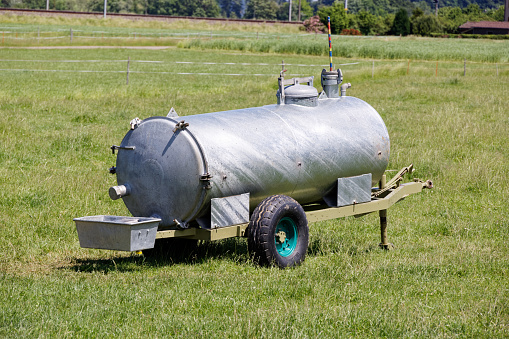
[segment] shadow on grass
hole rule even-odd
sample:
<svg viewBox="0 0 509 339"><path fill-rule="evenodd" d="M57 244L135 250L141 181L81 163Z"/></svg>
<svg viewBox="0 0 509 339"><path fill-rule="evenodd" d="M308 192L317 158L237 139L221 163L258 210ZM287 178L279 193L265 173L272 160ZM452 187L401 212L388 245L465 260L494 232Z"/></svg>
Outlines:
<svg viewBox="0 0 509 339"><path fill-rule="evenodd" d="M143 255L134 253L130 256L118 255L118 252L112 252L111 256L107 258L97 259L74 259L70 265L62 269L78 272L100 273L107 274L111 272L134 272L149 268L153 268L177 265L198 265L215 260L224 260L235 263L239 265L255 265L248 252L246 239L233 238L217 241L205 241L172 251L143 251ZM333 253L345 253L351 257L368 254L380 248L375 245L367 247L361 247L354 245L347 246L341 243L329 242L319 238L311 241L308 248L307 257L321 256Z"/></svg>
<svg viewBox="0 0 509 339"><path fill-rule="evenodd" d="M367 247L357 245L352 243L348 244L340 242L333 240L328 240L318 237L310 241L307 253L308 256L319 256L336 253L346 253L348 256L353 257L362 255L366 255L376 250L380 250L379 246L375 244L371 245Z"/></svg>
<svg viewBox="0 0 509 339"><path fill-rule="evenodd" d="M144 251L144 254L133 254L130 256L112 256L108 258L100 259L73 259L71 265L62 269L71 270L77 272L102 273L107 274L111 272L132 272L139 271L148 267L162 267L182 264L187 265L198 265L213 260L226 260L240 264L253 264L248 254L247 243L244 239L233 238L217 241L201 242L191 248L179 248L179 252L174 251L159 253L151 253L148 256L149 251Z"/></svg>

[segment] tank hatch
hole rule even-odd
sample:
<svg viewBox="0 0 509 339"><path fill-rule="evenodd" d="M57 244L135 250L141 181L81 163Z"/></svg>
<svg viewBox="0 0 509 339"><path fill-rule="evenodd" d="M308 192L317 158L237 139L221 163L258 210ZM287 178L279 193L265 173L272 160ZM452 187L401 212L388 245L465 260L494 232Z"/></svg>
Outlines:
<svg viewBox="0 0 509 339"><path fill-rule="evenodd" d="M285 104L297 104L297 105L313 107L317 106L317 102L318 92L316 88L311 86L303 85L293 85L285 88Z"/></svg>
<svg viewBox="0 0 509 339"><path fill-rule="evenodd" d="M314 77L284 79L284 75L282 71L278 81L277 102L279 105L290 104L295 104L303 106L313 107L317 106L318 91L313 86L313 81ZM306 83L309 85L301 85L301 83Z"/></svg>

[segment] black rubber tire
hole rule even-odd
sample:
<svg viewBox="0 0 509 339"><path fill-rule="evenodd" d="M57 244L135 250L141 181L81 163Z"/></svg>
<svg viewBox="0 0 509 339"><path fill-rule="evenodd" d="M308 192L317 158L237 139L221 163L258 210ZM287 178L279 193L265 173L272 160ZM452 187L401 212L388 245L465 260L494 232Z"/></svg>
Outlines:
<svg viewBox="0 0 509 339"><path fill-rule="evenodd" d="M184 260L189 258L189 257L196 248L198 244L198 240L191 239L169 238L165 238L161 239L157 239L155 243L154 248L141 251L146 258L157 258L166 259L171 258L177 260Z"/></svg>
<svg viewBox="0 0 509 339"><path fill-rule="evenodd" d="M248 250L252 254L254 261L263 266L267 266L274 265L283 268L292 267L301 264L304 260L308 248L309 236L309 230L306 215L301 205L296 201L288 196L280 195L275 195L267 198L258 205L252 214L247 231L248 245ZM286 256L282 256L278 251L276 247L276 229L282 218L289 218L295 223L297 231L297 242L295 248L292 253Z"/></svg>

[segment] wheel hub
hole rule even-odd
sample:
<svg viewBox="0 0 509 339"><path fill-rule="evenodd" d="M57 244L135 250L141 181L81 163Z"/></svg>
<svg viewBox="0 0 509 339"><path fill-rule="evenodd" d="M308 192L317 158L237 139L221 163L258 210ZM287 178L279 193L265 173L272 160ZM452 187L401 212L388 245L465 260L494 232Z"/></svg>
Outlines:
<svg viewBox="0 0 509 339"><path fill-rule="evenodd" d="M286 233L284 231L280 231L276 234L277 240L280 244L283 244L285 242L286 238Z"/></svg>
<svg viewBox="0 0 509 339"><path fill-rule="evenodd" d="M279 222L276 227L274 239L277 251L281 256L286 257L290 256L293 253L297 246L298 233L297 228L295 221L288 217L283 217Z"/></svg>

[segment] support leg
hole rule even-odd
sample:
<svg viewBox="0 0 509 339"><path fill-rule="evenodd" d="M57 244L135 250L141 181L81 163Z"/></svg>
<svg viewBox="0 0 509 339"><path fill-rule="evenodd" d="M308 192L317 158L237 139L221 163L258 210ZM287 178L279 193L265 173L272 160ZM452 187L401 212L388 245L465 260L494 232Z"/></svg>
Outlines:
<svg viewBox="0 0 509 339"><path fill-rule="evenodd" d="M387 210L381 210L379 211L380 221L381 241L380 245L379 243L380 248L387 250L390 250L394 248L394 245L388 242L387 237Z"/></svg>
<svg viewBox="0 0 509 339"><path fill-rule="evenodd" d="M386 250L390 250L394 248L394 245L388 242L387 237L387 210L380 210L379 213L380 220L381 242L379 245L379 247ZM386 183L386 178L385 174L384 174L379 184L381 190L385 187Z"/></svg>

